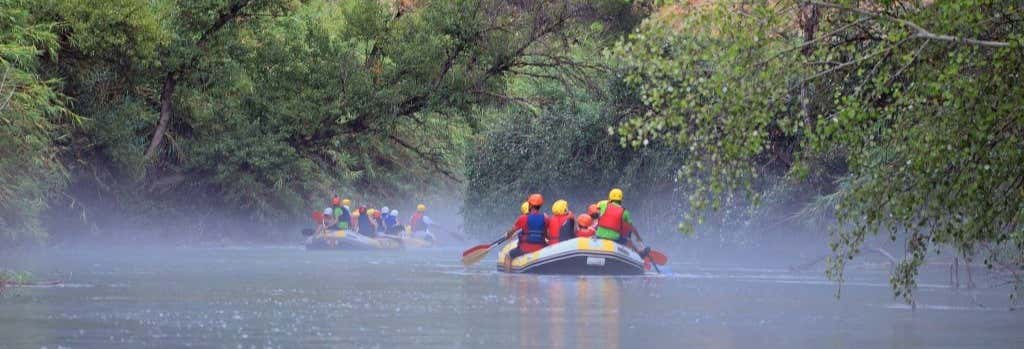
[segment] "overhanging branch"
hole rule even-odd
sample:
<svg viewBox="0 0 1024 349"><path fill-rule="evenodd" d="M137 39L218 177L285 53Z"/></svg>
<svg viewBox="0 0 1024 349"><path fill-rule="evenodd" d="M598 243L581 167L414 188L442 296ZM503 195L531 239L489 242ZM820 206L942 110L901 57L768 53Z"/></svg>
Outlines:
<svg viewBox="0 0 1024 349"><path fill-rule="evenodd" d="M942 41L967 44L979 46L1001 48L1010 46L1010 43L1001 41L994 41L960 37L934 33L911 21L906 20L858 8L849 7L837 4L815 1L807 1L808 4L821 7L836 9L842 11L856 13L867 17L895 22L905 26L913 32L913 37Z"/></svg>

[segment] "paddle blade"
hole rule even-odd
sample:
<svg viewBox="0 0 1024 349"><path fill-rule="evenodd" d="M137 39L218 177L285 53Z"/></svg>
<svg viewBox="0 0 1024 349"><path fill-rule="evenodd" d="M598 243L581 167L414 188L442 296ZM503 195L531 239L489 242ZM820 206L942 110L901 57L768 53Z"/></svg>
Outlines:
<svg viewBox="0 0 1024 349"><path fill-rule="evenodd" d="M482 244L473 247L466 250L462 253L462 256L465 257L470 254L480 250L489 248L492 244Z"/></svg>
<svg viewBox="0 0 1024 349"><path fill-rule="evenodd" d="M484 245L486 248L473 251L468 254L463 256L462 262L465 266L469 266L477 263L486 257L488 253L491 249L488 245Z"/></svg>
<svg viewBox="0 0 1024 349"><path fill-rule="evenodd" d="M306 228L307 229L303 229L301 232L303 236L311 236L315 234L315 230L314 229Z"/></svg>
<svg viewBox="0 0 1024 349"><path fill-rule="evenodd" d="M653 263L657 265L664 265L668 262L668 257L659 251L654 250L650 250L649 254L648 255Z"/></svg>

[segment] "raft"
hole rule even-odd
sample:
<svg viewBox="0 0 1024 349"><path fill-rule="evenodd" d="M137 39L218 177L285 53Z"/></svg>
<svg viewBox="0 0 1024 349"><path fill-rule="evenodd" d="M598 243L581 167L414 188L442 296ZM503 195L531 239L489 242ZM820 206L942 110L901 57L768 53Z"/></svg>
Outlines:
<svg viewBox="0 0 1024 349"><path fill-rule="evenodd" d="M518 240L513 240L504 246L499 253L497 261L497 270L503 272L541 274L582 275L640 275L644 273L644 261L634 250L610 240L580 237L561 242L531 253L525 254L513 260L511 270L505 270L505 264L509 251L517 246Z"/></svg>
<svg viewBox="0 0 1024 349"><path fill-rule="evenodd" d="M398 235L373 238L362 235L350 230L337 230L326 234L310 236L305 242L305 246L307 250L393 250L411 248L423 248L433 246L433 242L416 238Z"/></svg>

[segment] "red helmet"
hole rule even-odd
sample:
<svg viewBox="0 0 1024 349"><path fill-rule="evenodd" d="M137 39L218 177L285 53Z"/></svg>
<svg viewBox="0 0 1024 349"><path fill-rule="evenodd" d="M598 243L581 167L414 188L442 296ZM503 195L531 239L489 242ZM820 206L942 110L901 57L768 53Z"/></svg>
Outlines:
<svg viewBox="0 0 1024 349"><path fill-rule="evenodd" d="M340 206L341 202L340 198L338 196L334 196L331 202L333 206Z"/></svg>
<svg viewBox="0 0 1024 349"><path fill-rule="evenodd" d="M381 218L381 212L375 210L372 215L375 218Z"/></svg>
<svg viewBox="0 0 1024 349"><path fill-rule="evenodd" d="M592 218L590 215L584 214L580 214L577 218L577 224L582 227L589 227L592 223Z"/></svg>
<svg viewBox="0 0 1024 349"><path fill-rule="evenodd" d="M540 194L537 193L530 195L527 201L528 201L529 205L534 206L542 206L544 202L543 196Z"/></svg>
<svg viewBox="0 0 1024 349"><path fill-rule="evenodd" d="M587 210L587 214L590 215L599 214L600 210L597 204L592 204L588 206Z"/></svg>

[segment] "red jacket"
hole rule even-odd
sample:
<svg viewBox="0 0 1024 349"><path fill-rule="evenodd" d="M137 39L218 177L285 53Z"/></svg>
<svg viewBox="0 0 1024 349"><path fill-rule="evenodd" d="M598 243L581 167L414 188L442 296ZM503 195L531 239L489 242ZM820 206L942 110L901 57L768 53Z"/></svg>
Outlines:
<svg viewBox="0 0 1024 349"><path fill-rule="evenodd" d="M551 245L560 242L564 234L565 239L570 239L573 231L573 216L571 212L567 214L559 216L551 216L547 229L547 234L548 244Z"/></svg>

